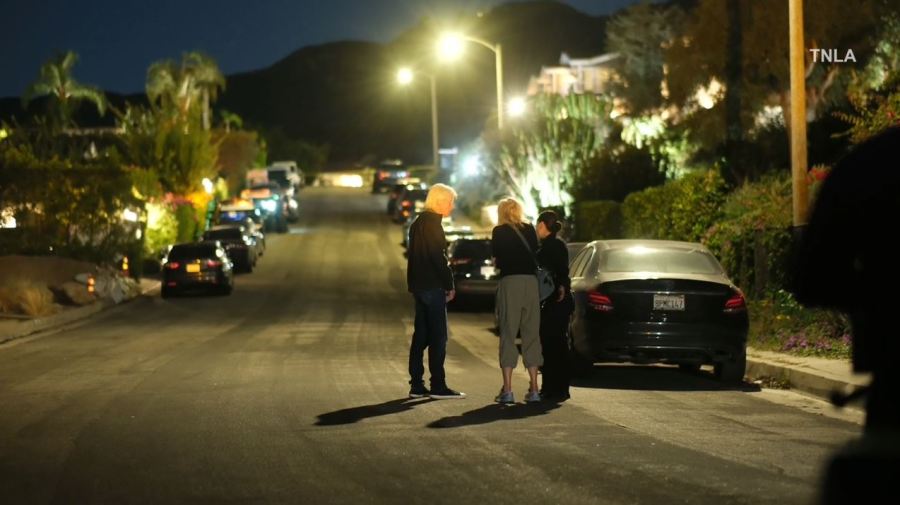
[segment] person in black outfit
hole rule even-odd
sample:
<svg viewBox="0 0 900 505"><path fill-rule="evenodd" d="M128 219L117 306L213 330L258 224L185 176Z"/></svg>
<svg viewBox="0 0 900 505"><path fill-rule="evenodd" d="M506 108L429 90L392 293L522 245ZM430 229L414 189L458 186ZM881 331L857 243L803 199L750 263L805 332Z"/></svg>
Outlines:
<svg viewBox="0 0 900 505"><path fill-rule="evenodd" d="M900 127L895 126L857 146L840 161L824 182L795 257L793 287L797 300L805 305L832 308L848 313L852 328L852 361L855 372L871 372L871 381L865 393L867 397L864 436L839 451L828 463L824 480L823 503L861 503L871 496L890 496L895 492L897 479L900 474L900 368L897 361L900 356L900 343L896 320L896 293L900 280L896 246L891 244L890 236L895 234L900 216L900 172L896 158L900 137Z"/></svg>
<svg viewBox="0 0 900 505"><path fill-rule="evenodd" d="M540 337L544 360L541 397L551 401L564 401L570 397L569 392L570 375L568 364L568 329L570 316L574 308L571 292L571 281L568 274L568 250L565 244L557 235L563 225L554 211L545 211L538 216L536 231L542 243L537 254L539 263L543 268L552 273L558 291L545 300L541 307L540 330Z"/></svg>
<svg viewBox="0 0 900 505"><path fill-rule="evenodd" d="M449 216L453 209L456 193L451 187L436 183L429 191L425 203L425 210L419 214L411 226L409 234L407 280L408 288L415 300L415 317L414 330L409 354L410 398L419 398L427 396L433 399L455 399L464 398L466 394L450 389L446 384L444 366L448 334L447 313L447 303L455 297L453 279L446 253L447 243L441 222L443 217ZM430 390L424 386L424 352L427 347L430 376Z"/></svg>

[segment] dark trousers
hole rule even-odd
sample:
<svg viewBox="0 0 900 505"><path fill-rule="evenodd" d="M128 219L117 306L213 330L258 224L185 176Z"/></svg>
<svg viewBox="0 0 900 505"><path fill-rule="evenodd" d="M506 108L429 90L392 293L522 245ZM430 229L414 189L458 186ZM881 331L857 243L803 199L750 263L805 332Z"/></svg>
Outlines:
<svg viewBox="0 0 900 505"><path fill-rule="evenodd" d="M544 395L558 395L563 396L568 394L570 382L570 374L568 358L568 324L573 305L572 305L571 295L567 295L562 302L556 302L554 294L545 302L541 310L541 316L540 333L544 362L542 369L542 390Z"/></svg>
<svg viewBox="0 0 900 505"><path fill-rule="evenodd" d="M425 348L428 348L428 355L430 378L430 385L432 390L440 390L446 388L444 365L448 335L446 292L442 289L432 289L413 293L415 301L415 321L414 331L410 348L409 359L410 384L414 385L423 384L424 369L423 360Z"/></svg>

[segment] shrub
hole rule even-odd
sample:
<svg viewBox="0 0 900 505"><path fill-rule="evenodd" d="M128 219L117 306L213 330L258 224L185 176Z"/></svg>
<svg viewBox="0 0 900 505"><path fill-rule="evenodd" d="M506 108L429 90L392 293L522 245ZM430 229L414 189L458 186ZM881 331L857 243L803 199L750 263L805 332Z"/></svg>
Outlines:
<svg viewBox="0 0 900 505"><path fill-rule="evenodd" d="M749 309L751 320L749 342L753 347L780 352L836 358L849 358L851 350L851 331L848 319L840 313L828 310L803 308L789 293L783 290L778 290L771 293L761 300L751 301Z"/></svg>
<svg viewBox="0 0 900 505"><path fill-rule="evenodd" d="M624 223L624 235L629 238L663 239L696 242L700 241L709 229L720 219L727 189L724 179L716 171L704 171L689 174L678 180L629 195L623 203L622 212Z"/></svg>
<svg viewBox="0 0 900 505"><path fill-rule="evenodd" d="M787 280L788 257L791 240L792 193L790 176L786 174L767 177L756 183L745 184L730 194L722 208L723 216L721 221L707 231L704 241L720 260L732 279L753 297L760 298L771 292L784 288Z"/></svg>
<svg viewBox="0 0 900 505"><path fill-rule="evenodd" d="M15 280L0 288L0 310L11 313L17 313L35 317L52 313L55 307L53 303L54 299L53 293L44 285L21 279Z"/></svg>
<svg viewBox="0 0 900 505"><path fill-rule="evenodd" d="M622 220L621 203L613 201L589 201L576 204L574 220L576 238L587 241L593 240L622 238Z"/></svg>

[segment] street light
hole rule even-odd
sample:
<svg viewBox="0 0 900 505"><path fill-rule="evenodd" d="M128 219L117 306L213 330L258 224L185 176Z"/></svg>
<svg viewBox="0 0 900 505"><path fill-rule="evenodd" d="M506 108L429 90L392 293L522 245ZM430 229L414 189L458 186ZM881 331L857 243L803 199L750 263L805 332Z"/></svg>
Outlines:
<svg viewBox="0 0 900 505"><path fill-rule="evenodd" d="M432 121L432 139L433 165L436 171L439 167L438 114L437 101L436 80L434 74L425 74L430 78L431 97ZM402 85L410 85L414 79L414 73L411 69L404 67L399 70L397 74L398 83Z"/></svg>
<svg viewBox="0 0 900 505"><path fill-rule="evenodd" d="M456 33L447 33L442 36L438 44L438 52L442 59L449 60L454 60L459 58L463 51L463 46L464 42L473 42L482 46L494 52L495 56L496 77L497 89L497 111L498 129L502 131L504 122L503 91L503 77L502 48L500 44L492 44L481 39L467 35Z"/></svg>

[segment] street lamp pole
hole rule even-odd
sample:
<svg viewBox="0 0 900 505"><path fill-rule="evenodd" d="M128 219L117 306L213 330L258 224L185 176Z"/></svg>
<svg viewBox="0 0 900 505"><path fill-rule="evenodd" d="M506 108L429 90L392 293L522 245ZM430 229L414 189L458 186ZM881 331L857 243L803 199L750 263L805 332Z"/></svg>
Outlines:
<svg viewBox="0 0 900 505"><path fill-rule="evenodd" d="M432 125L432 159L435 170L439 169L439 144L438 121L437 90L436 78L434 74L426 73L422 72L430 78L431 105ZM397 78L398 82L402 85L410 85L414 79L414 74L412 70L408 68L403 68L398 71Z"/></svg>
<svg viewBox="0 0 900 505"><path fill-rule="evenodd" d="M482 39L468 35L453 34L445 36L444 45L449 42L452 47L452 51L458 51L459 40L463 40L476 43L492 51L495 55L496 78L497 92L497 113L498 129L502 130L504 125L503 78L503 65L502 46L499 44L492 44Z"/></svg>
<svg viewBox="0 0 900 505"><path fill-rule="evenodd" d="M434 74L429 74L431 89L432 130L432 139L433 161L434 170L440 170L439 159L438 113L437 100L437 91L436 80Z"/></svg>

